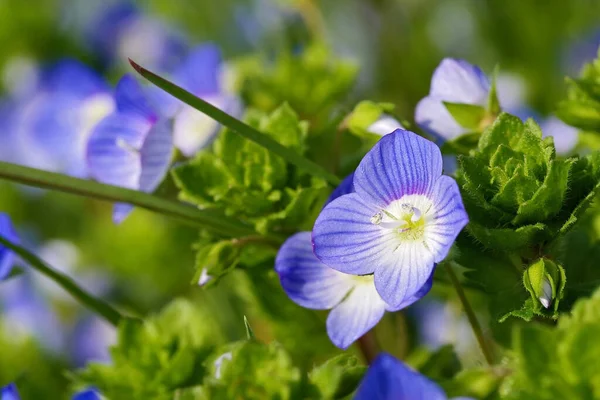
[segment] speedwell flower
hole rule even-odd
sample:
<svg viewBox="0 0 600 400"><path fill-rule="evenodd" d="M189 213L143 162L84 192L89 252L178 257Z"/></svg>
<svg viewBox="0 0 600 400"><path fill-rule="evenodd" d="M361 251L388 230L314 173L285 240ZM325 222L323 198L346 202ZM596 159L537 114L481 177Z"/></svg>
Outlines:
<svg viewBox="0 0 600 400"><path fill-rule="evenodd" d="M442 158L439 148L433 143L409 131L396 130L379 141L362 160L355 173L353 182L355 193L347 194L335 199L323 209L314 226L313 239L315 255L325 264L341 272L357 275L374 274L375 287L384 301L394 308L399 307L421 290L433 272L435 265L446 257L456 237L468 220L456 182L450 177L442 176Z"/></svg>
<svg viewBox="0 0 600 400"><path fill-rule="evenodd" d="M5 279L11 272L15 259L14 253L11 250L0 244L0 280ZM9 216L5 213L0 213L0 236L14 243L18 241L18 237L15 231Z"/></svg>
<svg viewBox="0 0 600 400"><path fill-rule="evenodd" d="M162 181L168 170L173 150L173 142L170 122L159 115L149 102L139 83L131 75L125 75L117 85L115 95L117 110L102 120L93 131L87 147L87 158L90 175L100 182L148 192L154 191ZM116 223L121 222L129 213L134 206L119 203L115 205L113 218Z"/></svg>
<svg viewBox="0 0 600 400"><path fill-rule="evenodd" d="M469 131L456 122L444 104L444 102L486 106L490 89L490 83L487 77L480 68L462 60L446 58L440 64L433 73L429 95L421 100L418 104L415 111L415 121L424 130L442 140L451 140Z"/></svg>
<svg viewBox="0 0 600 400"><path fill-rule="evenodd" d="M84 390L77 393L73 395L72 400L101 400L101 397L99 392L94 388L90 388L85 390Z"/></svg>
<svg viewBox="0 0 600 400"><path fill-rule="evenodd" d="M375 360L368 370L356 393L354 400L386 400L390 399L399 400L446 400L447 396L444 392L437 384L426 377L411 369L400 361L388 354L382 353ZM462 397L452 399L455 400L470 400Z"/></svg>
<svg viewBox="0 0 600 400"><path fill-rule="evenodd" d="M20 396L16 386L13 382L8 385L0 388L0 400L20 400Z"/></svg>
<svg viewBox="0 0 600 400"><path fill-rule="evenodd" d="M411 304L425 295L431 287L431 278L422 286L420 291L396 307L391 307L383 301L375 288L373 275L360 276L347 274L335 270L320 262L313 253L310 232L300 232L290 237L279 250L275 264L275 268L280 278L283 289L292 300L301 306L312 309L332 309L327 320L327 331L330 338L335 345L343 349L347 347L377 324L382 317L385 311L396 311Z"/></svg>

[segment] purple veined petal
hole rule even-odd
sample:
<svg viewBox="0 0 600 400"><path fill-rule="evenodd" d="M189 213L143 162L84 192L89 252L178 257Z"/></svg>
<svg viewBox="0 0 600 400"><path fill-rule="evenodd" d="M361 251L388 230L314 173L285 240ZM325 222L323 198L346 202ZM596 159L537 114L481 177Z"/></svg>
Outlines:
<svg viewBox="0 0 600 400"><path fill-rule="evenodd" d="M10 273L15 262L15 254L9 249L0 244L0 280L2 280L9 276ZM15 231L9 216L5 213L0 212L0 236L13 243L19 243L19 239L17 234Z"/></svg>
<svg viewBox="0 0 600 400"><path fill-rule="evenodd" d="M72 59L64 59L59 61L42 74L42 89L52 92L56 91L69 93L80 98L88 97L100 92L109 92L109 87L105 80L95 71L79 61Z"/></svg>
<svg viewBox="0 0 600 400"><path fill-rule="evenodd" d="M102 399L99 392L94 388L90 388L85 390L84 390L77 393L73 395L72 400L100 400Z"/></svg>
<svg viewBox="0 0 600 400"><path fill-rule="evenodd" d="M394 118L386 114L382 114L376 121L366 129L370 132L382 136L393 132L398 129L404 129L400 122Z"/></svg>
<svg viewBox="0 0 600 400"><path fill-rule="evenodd" d="M217 46L207 42L192 49L180 67L174 73L174 82L188 91L198 96L213 95L221 91L220 82L220 72L222 64L221 52Z"/></svg>
<svg viewBox="0 0 600 400"><path fill-rule="evenodd" d="M437 178L442 174L442 159L440 149L432 142L419 136L412 132L403 130L397 130L392 133L383 137L367 154L360 163L355 173L354 180L354 189L365 201L383 209L392 202L408 194L428 194Z"/></svg>
<svg viewBox="0 0 600 400"><path fill-rule="evenodd" d="M432 287L433 283L433 278L435 270L433 270L429 278L426 282L414 295L409 297L400 304L399 306L395 307L386 306L386 310L391 312L398 311L407 307L424 297L428 294Z"/></svg>
<svg viewBox="0 0 600 400"><path fill-rule="evenodd" d="M175 146L186 156L190 157L209 144L210 144L218 132L220 124L207 115L187 105L183 105L181 109L176 115L174 120L173 133ZM211 98L203 98L207 101L218 108L223 109L223 99L218 97Z"/></svg>
<svg viewBox="0 0 600 400"><path fill-rule="evenodd" d="M410 304L411 301L428 281L435 267L433 256L421 241L416 240L399 242L394 237L396 245L389 247L379 255L379 263L374 273L375 277L375 286L379 294L388 305L392 308L397 309L404 304ZM393 232L389 236L396 236Z"/></svg>
<svg viewBox="0 0 600 400"><path fill-rule="evenodd" d="M20 400L20 396L17 389L16 385L14 383L10 383L10 384L1 388L0 389L0 400Z"/></svg>
<svg viewBox="0 0 600 400"><path fill-rule="evenodd" d="M149 122L134 115L114 113L102 120L96 127L92 133L87 148L87 163L90 176L103 183L134 189L138 189L142 170L140 151L146 135L152 126Z"/></svg>
<svg viewBox="0 0 600 400"><path fill-rule="evenodd" d="M125 74L117 84L115 91L115 98L117 110L121 113L135 115L150 122L155 122L158 118L157 114L148 99L148 96L144 89L132 74Z"/></svg>
<svg viewBox="0 0 600 400"><path fill-rule="evenodd" d="M165 119L162 119L155 123L148 133L144 141L140 151L141 163L141 174L139 184L139 190L146 192L152 192L159 186L168 172L173 153L173 140L171 122Z"/></svg>
<svg viewBox="0 0 600 400"><path fill-rule="evenodd" d="M448 58L444 58L433 74L431 82L430 95L444 100L448 102L485 105L490 89L490 83L487 77L480 68L463 60Z"/></svg>
<svg viewBox="0 0 600 400"><path fill-rule="evenodd" d="M435 383L417 372L412 370L400 361L386 353L381 353L369 368L358 389L354 400L446 400L447 398L442 389Z"/></svg>
<svg viewBox="0 0 600 400"><path fill-rule="evenodd" d="M434 202L429 214L425 216L425 221L424 238L426 246L433 254L435 263L441 262L447 255L451 247L461 230L465 227L468 222L468 216L465 210L457 183L451 178L447 176L441 176L436 183L431 197Z"/></svg>
<svg viewBox="0 0 600 400"><path fill-rule="evenodd" d="M579 130L566 124L557 118L553 116L543 121L540 125L544 137L552 136L554 139L555 148L557 153L563 155L571 153L577 145L579 140Z"/></svg>
<svg viewBox="0 0 600 400"><path fill-rule="evenodd" d="M325 203L323 207L327 206L331 202L341 196L347 194L354 192L353 179L354 181L354 172L344 178L340 184L336 187L329 197Z"/></svg>
<svg viewBox="0 0 600 400"><path fill-rule="evenodd" d="M355 280L354 287L348 296L338 305L331 311L327 319L327 331L330 338L334 344L341 349L345 349L375 326L383 316L386 309L386 305L377 292L373 284L373 280L372 276L355 276L353 279Z"/></svg>
<svg viewBox="0 0 600 400"><path fill-rule="evenodd" d="M456 122L443 103L443 99L433 96L429 96L422 99L417 105L415 111L415 122L425 131L430 134L435 136L438 140L445 141L453 139L469 131L462 127Z"/></svg>
<svg viewBox="0 0 600 400"><path fill-rule="evenodd" d="M304 307L312 309L330 309L339 304L353 287L353 277L330 268L318 260L313 252L310 232L299 232L288 239L279 250L275 263L275 269L279 276L283 288L287 295L296 303Z"/></svg>
<svg viewBox="0 0 600 400"><path fill-rule="evenodd" d="M384 230L371 222L371 218L378 212L377 208L367 203L356 193L351 193L338 198L326 206L321 212L313 228L312 237L315 255L325 264L339 271L349 274L362 275L371 274L379 264L382 252L386 252L393 243L391 243Z"/></svg>

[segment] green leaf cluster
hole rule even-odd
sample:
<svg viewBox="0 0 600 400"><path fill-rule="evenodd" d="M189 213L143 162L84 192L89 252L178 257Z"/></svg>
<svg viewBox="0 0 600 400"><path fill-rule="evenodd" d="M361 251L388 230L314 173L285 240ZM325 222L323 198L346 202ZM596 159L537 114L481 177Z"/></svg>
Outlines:
<svg viewBox="0 0 600 400"><path fill-rule="evenodd" d="M511 372L503 384L501 390L503 397L511 400L540 399L593 399L600 398L600 365L597 361L600 356L600 348L597 339L600 334L600 289L591 298L582 299L575 304L571 314L562 316L555 328L531 324L523 327L515 332L512 358L507 366Z"/></svg>
<svg viewBox="0 0 600 400"><path fill-rule="evenodd" d="M595 60L585 65L579 79L567 78L568 90L567 98L558 104L557 114L562 120L568 124L583 130L596 132L600 133L600 50L598 56Z"/></svg>

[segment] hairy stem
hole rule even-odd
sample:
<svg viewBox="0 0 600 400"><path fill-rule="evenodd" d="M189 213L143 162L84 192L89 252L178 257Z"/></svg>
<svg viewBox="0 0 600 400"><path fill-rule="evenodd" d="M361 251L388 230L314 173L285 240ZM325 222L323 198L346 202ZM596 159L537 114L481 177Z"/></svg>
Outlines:
<svg viewBox="0 0 600 400"><path fill-rule="evenodd" d="M70 278L66 275L52 268L46 264L36 256L17 244L11 242L0 235L0 243L11 250L18 255L33 268L55 282L82 304L116 327L124 317L115 309L107 303L102 300L91 295L81 288Z"/></svg>
<svg viewBox="0 0 600 400"><path fill-rule="evenodd" d="M483 354L488 364L493 366L494 362L493 354L485 337L482 328L468 299L452 267L450 262L445 262L444 265L449 276L455 288L469 322Z"/></svg>

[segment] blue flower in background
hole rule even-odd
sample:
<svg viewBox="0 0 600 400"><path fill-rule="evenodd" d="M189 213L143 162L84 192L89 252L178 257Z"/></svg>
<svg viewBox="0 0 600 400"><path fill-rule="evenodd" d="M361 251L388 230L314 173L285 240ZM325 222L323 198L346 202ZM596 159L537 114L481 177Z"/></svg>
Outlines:
<svg viewBox="0 0 600 400"><path fill-rule="evenodd" d="M354 192L353 179L354 181L354 173L352 173L342 180L342 181L334 190L329 197L325 203L323 207L324 207L331 202L340 196Z"/></svg>
<svg viewBox="0 0 600 400"><path fill-rule="evenodd" d="M188 91L226 112L235 115L239 114L240 104L238 98L226 91L224 79L225 66L221 57L220 50L215 45L206 44L197 47L191 51L187 58L173 74L173 81ZM174 124L174 144L185 156L191 156L208 144L215 136L220 126L216 121L195 109L176 100L173 107L167 112L175 115Z"/></svg>
<svg viewBox="0 0 600 400"><path fill-rule="evenodd" d="M20 400L20 396L17 389L16 385L14 383L10 383L10 384L1 388L0 389L0 400Z"/></svg>
<svg viewBox="0 0 600 400"><path fill-rule="evenodd" d="M15 254L11 250L0 244L0 280L6 279L9 275L15 262ZM17 234L15 231L9 216L5 213L0 213L0 236L14 243L18 243L19 239Z"/></svg>
<svg viewBox="0 0 600 400"><path fill-rule="evenodd" d="M459 125L445 107L444 102L458 103L483 106L487 104L490 87L490 83L487 77L480 68L462 60L446 58L440 64L433 73L429 95L419 102L415 111L415 121L422 129L442 140L451 140L469 131Z"/></svg>
<svg viewBox="0 0 600 400"><path fill-rule="evenodd" d="M326 206L318 217L313 229L314 254L325 264L341 272L357 275L374 274L375 287L382 298L391 308L398 308L417 295L428 281L436 264L445 258L456 237L468 221L457 184L452 178L442 175L442 158L439 148L433 143L409 131L398 130L383 137L365 156L356 170L353 182L355 193L343 195Z"/></svg>
<svg viewBox="0 0 600 400"><path fill-rule="evenodd" d="M401 308L406 307L426 294L431 287L431 279L423 286L421 291L413 296L397 307L392 308L383 301L375 288L373 275L358 276L342 273L331 268L319 261L313 253L310 232L300 232L289 238L279 250L275 264L275 269L279 275L282 286L287 295L295 302L304 307L312 309L332 309L326 322L328 335L334 344L342 349L346 348L376 325L383 316L385 311L396 311Z"/></svg>
<svg viewBox="0 0 600 400"><path fill-rule="evenodd" d="M542 129L543 137L553 136L555 147L557 153L564 155L571 153L577 145L579 141L579 131L578 129L568 125L553 115L544 119L540 123L540 128Z"/></svg>
<svg viewBox="0 0 600 400"><path fill-rule="evenodd" d="M78 368L84 367L88 362L105 363L110 363L110 358L109 348L117 342L117 333L114 327L104 320L93 316L87 315L79 321L76 325L69 343L74 365Z"/></svg>
<svg viewBox="0 0 600 400"><path fill-rule="evenodd" d="M87 159L90 175L98 181L105 183L146 192L152 192L157 188L168 171L173 151L172 131L170 122L159 114L157 110L152 106L139 83L130 75L125 75L117 85L115 97L117 110L102 120L95 128L90 138L87 149ZM118 224L132 211L133 206L119 203L115 205L113 220Z"/></svg>
<svg viewBox="0 0 600 400"><path fill-rule="evenodd" d="M98 121L113 111L114 103L111 89L101 76L80 62L73 60L63 60L43 72L37 92L20 105L19 116L14 128L17 144L22 149L20 163L38 168L80 176L86 176L85 157L86 144L92 130Z"/></svg>
<svg viewBox="0 0 600 400"><path fill-rule="evenodd" d="M367 131L382 136L393 132L398 129L404 129L404 127L393 117L386 114L381 115L376 121L367 128Z"/></svg>
<svg viewBox="0 0 600 400"><path fill-rule="evenodd" d="M73 395L72 400L100 400L102 399L97 389L93 388L89 388L89 389L84 390L77 393Z"/></svg>
<svg viewBox="0 0 600 400"><path fill-rule="evenodd" d="M437 384L426 377L411 369L403 363L387 353L381 353L369 368L358 389L354 398L356 400L447 400L447 396L444 392ZM469 400L466 398L454 398L454 400Z"/></svg>

